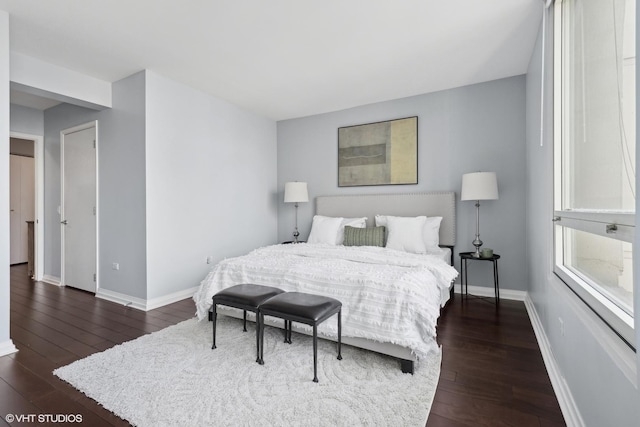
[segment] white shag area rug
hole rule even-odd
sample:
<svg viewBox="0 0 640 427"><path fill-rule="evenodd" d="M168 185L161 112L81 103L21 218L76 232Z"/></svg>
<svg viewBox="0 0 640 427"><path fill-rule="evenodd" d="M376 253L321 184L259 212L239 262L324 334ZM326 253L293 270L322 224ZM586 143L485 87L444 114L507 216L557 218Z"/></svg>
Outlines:
<svg viewBox="0 0 640 427"><path fill-rule="evenodd" d="M268 426L425 426L440 374L441 352L416 363L414 375L402 373L397 359L345 345L341 348L343 360L337 360L336 343L318 339L318 383L313 382L313 360L312 337L293 333L293 344L284 344L282 330L271 327L265 329L264 366L256 363L255 323L249 321L246 334L242 330L242 320L218 315L217 349L211 350L212 323L204 321L189 320L93 355L55 370L54 374L95 400L104 407L132 424L140 426L247 426L251 425Z"/></svg>

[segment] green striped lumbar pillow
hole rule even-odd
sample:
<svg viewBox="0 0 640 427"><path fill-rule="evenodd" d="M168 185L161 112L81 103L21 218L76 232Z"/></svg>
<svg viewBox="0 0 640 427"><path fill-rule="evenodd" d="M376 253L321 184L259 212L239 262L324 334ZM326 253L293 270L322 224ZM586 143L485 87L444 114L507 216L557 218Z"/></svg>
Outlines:
<svg viewBox="0 0 640 427"><path fill-rule="evenodd" d="M344 226L344 240L343 245L348 246L377 246L384 247L385 227L381 226L376 227L362 228L348 226Z"/></svg>

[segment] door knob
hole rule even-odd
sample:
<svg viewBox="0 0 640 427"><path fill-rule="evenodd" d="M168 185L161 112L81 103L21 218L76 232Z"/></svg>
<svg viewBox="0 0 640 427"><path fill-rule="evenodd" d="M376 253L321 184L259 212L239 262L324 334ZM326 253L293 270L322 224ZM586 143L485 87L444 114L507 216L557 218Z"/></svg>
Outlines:
<svg viewBox="0 0 640 427"><path fill-rule="evenodd" d="M62 223L60 224L67 225L67 220L64 220L60 222Z"/></svg>

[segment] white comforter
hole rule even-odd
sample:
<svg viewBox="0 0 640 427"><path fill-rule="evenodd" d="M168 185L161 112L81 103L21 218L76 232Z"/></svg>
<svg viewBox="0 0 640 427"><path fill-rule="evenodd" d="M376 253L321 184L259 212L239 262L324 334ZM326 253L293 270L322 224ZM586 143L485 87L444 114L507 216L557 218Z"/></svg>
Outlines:
<svg viewBox="0 0 640 427"><path fill-rule="evenodd" d="M396 344L409 348L419 357L425 355L434 348L437 321L440 311L441 294L447 290L458 272L442 260L432 255L420 255L376 247L351 247L316 244L288 244L264 247L253 251L246 255L221 261L208 274L193 297L197 307L197 314L200 320L206 319L212 303L212 296L219 291L236 284L251 283L277 287L286 291L298 291L328 296L340 300L342 304L343 337L357 337ZM319 325L318 332L330 336L337 336L337 323L331 319Z"/></svg>

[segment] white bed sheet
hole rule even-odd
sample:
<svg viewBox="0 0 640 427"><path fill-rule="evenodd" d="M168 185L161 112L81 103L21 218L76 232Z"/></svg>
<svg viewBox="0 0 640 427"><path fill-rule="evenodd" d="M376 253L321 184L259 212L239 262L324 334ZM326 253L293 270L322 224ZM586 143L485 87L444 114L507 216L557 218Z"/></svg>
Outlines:
<svg viewBox="0 0 640 427"><path fill-rule="evenodd" d="M439 248L439 250L429 252L429 254L436 256L440 259L446 263L450 265L451 259L451 248ZM450 292L450 288L444 289L443 287L441 290L441 295L440 306L443 307L449 300L451 295Z"/></svg>
<svg viewBox="0 0 640 427"><path fill-rule="evenodd" d="M313 293L335 298L343 302L343 336L362 338L399 345L408 348L419 358L438 348L435 341L435 329L441 306L448 299L451 283L458 273L449 265L450 255L449 248L436 253L419 255L382 248L302 244L266 246L243 256L224 260L213 267L194 296L200 320L207 318L213 295L223 289L237 284L252 283L278 287L283 290ZM319 333L332 337L338 336L336 322L328 321L322 323L318 329Z"/></svg>

